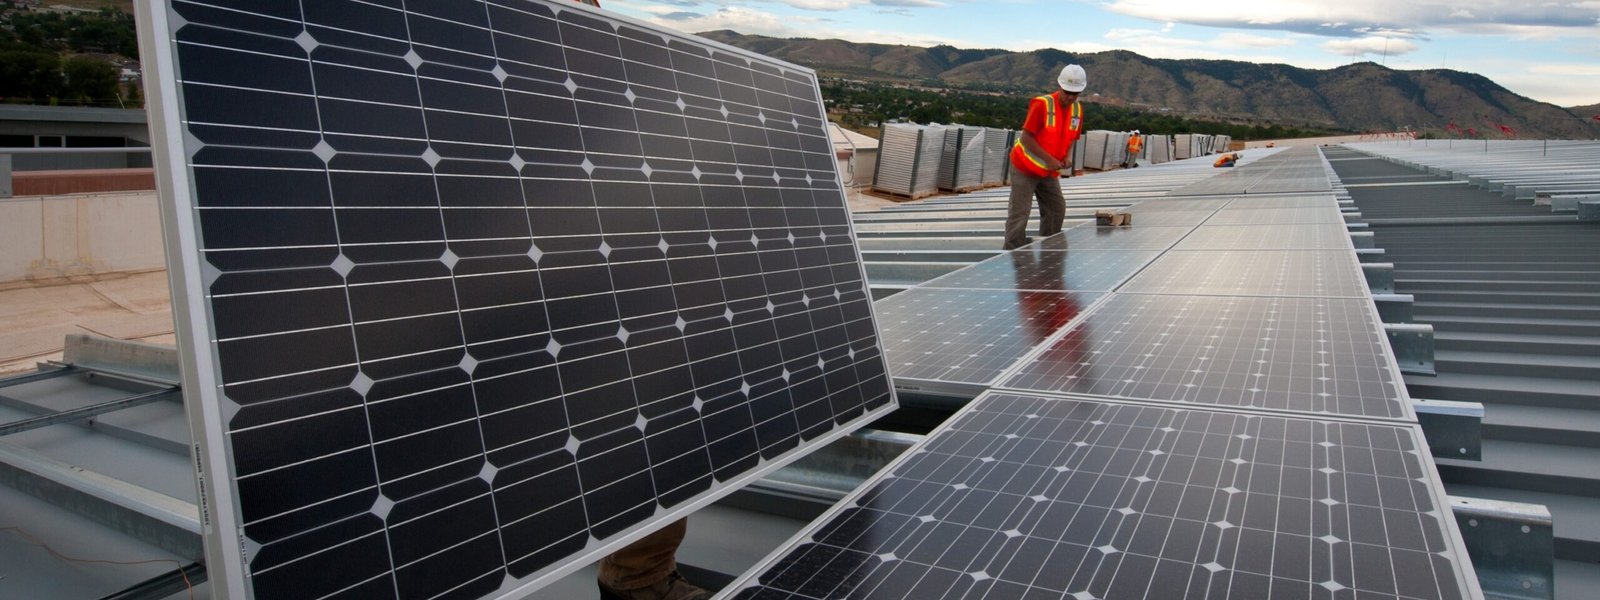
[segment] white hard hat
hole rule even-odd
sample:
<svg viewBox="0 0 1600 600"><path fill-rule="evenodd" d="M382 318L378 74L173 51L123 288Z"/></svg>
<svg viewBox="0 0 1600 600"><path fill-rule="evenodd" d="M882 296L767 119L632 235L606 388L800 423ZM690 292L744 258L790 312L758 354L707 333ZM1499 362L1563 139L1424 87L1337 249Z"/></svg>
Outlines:
<svg viewBox="0 0 1600 600"><path fill-rule="evenodd" d="M1082 67L1075 64L1064 66L1058 77L1058 82L1061 88L1068 92L1078 93L1083 91L1087 85L1087 78L1086 73Z"/></svg>

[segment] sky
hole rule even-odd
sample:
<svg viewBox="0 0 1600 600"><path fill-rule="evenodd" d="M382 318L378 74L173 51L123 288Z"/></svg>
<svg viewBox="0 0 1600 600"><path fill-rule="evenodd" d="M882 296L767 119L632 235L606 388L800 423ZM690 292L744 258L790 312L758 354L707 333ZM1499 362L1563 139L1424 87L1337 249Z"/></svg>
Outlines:
<svg viewBox="0 0 1600 600"><path fill-rule="evenodd" d="M778 37L836 38L851 41L927 46L947 44L961 48L995 48L1018 51L1052 48L1081 53L1121 49L1156 58L1198 58L1286 64L1322 70L1364 60L1403 70L1446 68L1481 74L1520 95L1562 106L1600 104L1600 0L1480 0L1471 3L1430 0L684 0L600 0L605 9L691 33L722 29Z"/></svg>

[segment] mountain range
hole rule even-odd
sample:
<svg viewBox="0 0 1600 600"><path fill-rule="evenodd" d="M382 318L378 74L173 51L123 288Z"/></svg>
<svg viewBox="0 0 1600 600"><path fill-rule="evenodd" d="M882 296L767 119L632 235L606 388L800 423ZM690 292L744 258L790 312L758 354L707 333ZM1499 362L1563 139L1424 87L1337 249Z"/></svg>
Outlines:
<svg viewBox="0 0 1600 600"><path fill-rule="evenodd" d="M721 30L698 34L711 39L816 69L821 76L923 85L1032 93L1052 89L1057 71L1066 64L1080 64L1088 70L1093 101L1223 120L1274 123L1369 132L1389 132L1407 128L1445 138L1470 129L1487 138L1507 138L1503 125L1520 138L1587 139L1600 137L1600 123L1586 107L1565 108L1523 97L1478 74L1448 69L1401 71L1366 61L1325 70L1227 60L1157 59L1122 50L1083 54L1048 49L1025 52L858 43L835 39L777 38Z"/></svg>

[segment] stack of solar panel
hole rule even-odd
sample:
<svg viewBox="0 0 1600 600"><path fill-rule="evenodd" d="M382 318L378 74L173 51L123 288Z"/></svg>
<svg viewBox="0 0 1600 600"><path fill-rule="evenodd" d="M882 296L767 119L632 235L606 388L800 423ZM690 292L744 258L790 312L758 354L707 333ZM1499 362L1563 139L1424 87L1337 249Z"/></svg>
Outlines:
<svg viewBox="0 0 1600 600"><path fill-rule="evenodd" d="M987 128L970 126L957 125L945 128L943 152L939 166L939 189L955 191L967 191L981 187L987 147L986 138Z"/></svg>
<svg viewBox="0 0 1600 600"><path fill-rule="evenodd" d="M878 160L873 186L874 190L910 197L921 197L937 191L939 165L942 159L944 147L943 128L908 123L904 124L885 124L880 142Z"/></svg>
<svg viewBox="0 0 1600 600"><path fill-rule="evenodd" d="M1092 130L1085 133L1082 137L1085 141L1085 146L1082 158L1084 167L1089 169L1104 170L1112 163L1109 155L1113 142L1112 137L1114 133L1106 130Z"/></svg>
<svg viewBox="0 0 1600 600"><path fill-rule="evenodd" d="M1086 163L1087 143L1087 136L1080 136L1075 142L1070 152L1070 159L1072 163L1072 168L1074 172L1084 170Z"/></svg>
<svg viewBox="0 0 1600 600"><path fill-rule="evenodd" d="M1175 138L1174 151L1174 159L1180 160L1203 156L1208 153L1205 144L1206 135L1200 134L1177 134Z"/></svg>
<svg viewBox="0 0 1600 600"><path fill-rule="evenodd" d="M1146 154L1151 164L1162 164L1173 160L1173 137L1169 135L1146 135L1145 140Z"/></svg>
<svg viewBox="0 0 1600 600"><path fill-rule="evenodd" d="M1000 185L1005 181L1009 162L1009 154L1014 132L1008 129L986 128L985 135L985 148L981 184L986 187Z"/></svg>

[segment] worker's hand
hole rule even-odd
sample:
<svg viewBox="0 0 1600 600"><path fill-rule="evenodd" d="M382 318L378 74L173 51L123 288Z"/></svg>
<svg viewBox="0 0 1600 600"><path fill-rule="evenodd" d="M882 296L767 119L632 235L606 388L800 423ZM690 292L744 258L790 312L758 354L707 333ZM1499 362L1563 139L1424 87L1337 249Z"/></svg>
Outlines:
<svg viewBox="0 0 1600 600"><path fill-rule="evenodd" d="M1065 165L1060 161L1055 160L1053 157L1046 155L1047 162L1046 165L1047 170L1054 171L1059 171L1063 169Z"/></svg>

